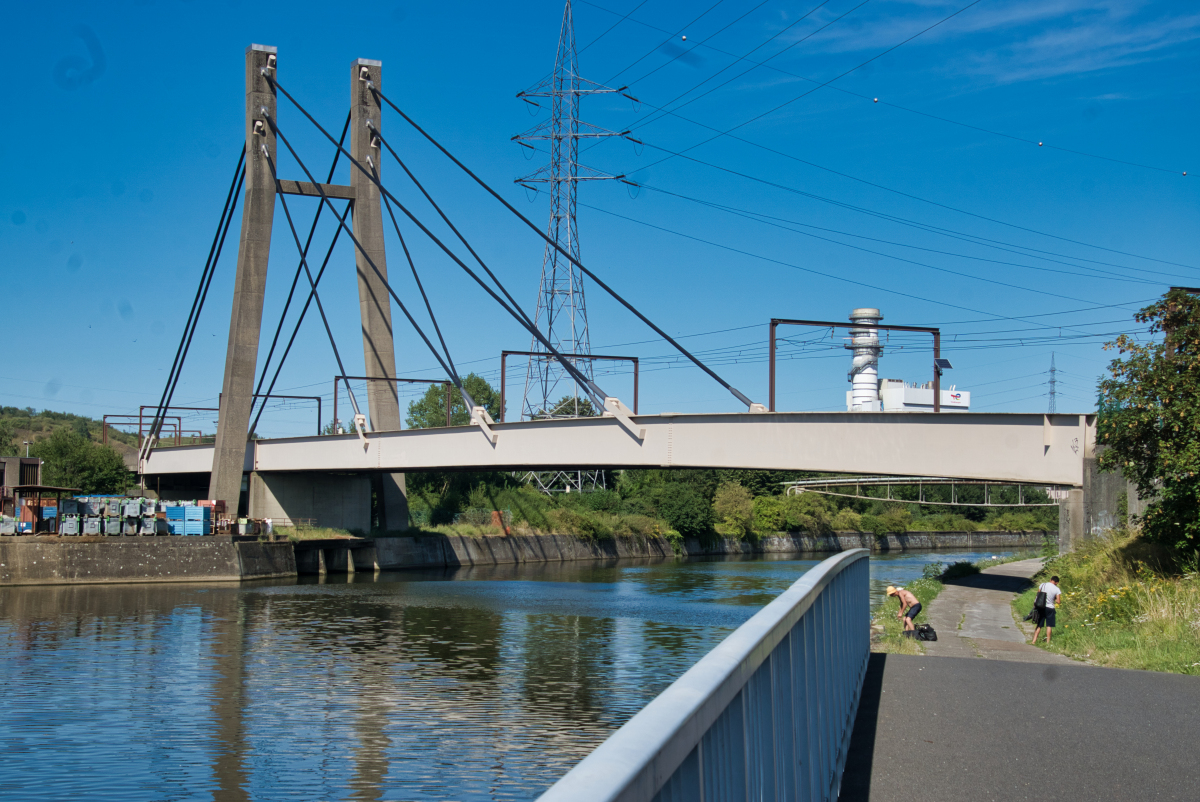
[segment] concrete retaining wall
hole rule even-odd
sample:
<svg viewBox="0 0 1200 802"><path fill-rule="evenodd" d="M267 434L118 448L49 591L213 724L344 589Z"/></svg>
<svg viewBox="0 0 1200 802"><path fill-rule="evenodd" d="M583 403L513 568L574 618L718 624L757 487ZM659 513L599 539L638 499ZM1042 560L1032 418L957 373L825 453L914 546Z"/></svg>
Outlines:
<svg viewBox="0 0 1200 802"><path fill-rule="evenodd" d="M0 585L86 584L91 583L208 581L234 581L246 579L292 577L296 575L295 559L290 542L271 543L212 537L168 537L140 538L23 536L0 539Z"/></svg>
<svg viewBox="0 0 1200 802"><path fill-rule="evenodd" d="M594 541L563 535L480 537L429 535L429 536L374 538L374 561L381 569L571 561L596 559L663 558L677 556L669 541L661 538L622 538ZM725 539L707 541L685 538L678 556L688 556L839 551L856 548L869 548L874 551L1038 547L1057 537L1055 532L911 532L879 538L869 533L843 533L829 536L785 535L760 539L755 543Z"/></svg>

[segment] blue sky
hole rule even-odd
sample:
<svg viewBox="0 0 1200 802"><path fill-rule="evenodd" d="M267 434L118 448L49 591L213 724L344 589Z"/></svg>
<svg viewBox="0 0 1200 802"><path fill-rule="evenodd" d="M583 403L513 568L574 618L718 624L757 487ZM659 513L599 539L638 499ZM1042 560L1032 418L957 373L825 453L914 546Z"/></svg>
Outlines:
<svg viewBox="0 0 1200 802"><path fill-rule="evenodd" d="M628 89L642 104L614 95L585 99L583 118L609 129L634 129L645 147L613 139L585 152L583 163L643 185L596 182L581 187L579 217L583 261L755 401L766 398L765 330L770 317L844 320L853 306L878 306L889 323L942 326L952 382L971 391L976 410L1045 411L1051 352L1060 371L1058 411L1092 410L1095 380L1108 360L1102 341L1135 328L1131 313L1171 285L1200 285L1200 196L1197 158L1200 11L1182 2L982 1L885 54L971 2L869 0L575 1L575 24L583 76ZM548 208L545 194L531 198L512 181L540 166L509 139L542 119L514 96L552 69L563 5L554 2L385 5L354 12L316 3L161 2L25 4L9 9L4 50L0 262L8 319L0 404L71 411L98 417L158 402L242 142L244 49L251 41L279 46L279 80L330 129L344 122L351 60L381 59L384 91L542 227ZM389 113L383 129L517 298L533 312L543 243ZM738 403L699 371L668 358L672 349L593 286L587 289L593 350L643 357L642 411L735 411ZM500 349L528 349L529 337L445 258L414 234L414 255L457 362L497 379ZM827 330L793 329L779 370L780 409L843 409L849 356ZM175 397L176 404L213 406L220 388L236 254L235 221ZM363 370L352 251L345 243L337 248L321 293L349 373ZM336 365L318 318L307 319L275 391L331 398ZM264 354L297 264L296 252L278 206L264 320ZM332 148L282 99L279 124L315 172L327 171ZM921 338L895 337L881 362L881 376L927 379L929 355ZM436 362L395 311L399 375L438 377ZM299 404L270 410L260 430L269 435L309 433L316 415ZM420 305L396 240L389 239L389 269L398 293ZM383 164L385 182L406 202L416 194L390 160ZM628 400L631 380L625 373L600 376L603 388ZM295 198L290 207L305 229L316 204ZM281 157L283 174L301 179L299 167Z"/></svg>

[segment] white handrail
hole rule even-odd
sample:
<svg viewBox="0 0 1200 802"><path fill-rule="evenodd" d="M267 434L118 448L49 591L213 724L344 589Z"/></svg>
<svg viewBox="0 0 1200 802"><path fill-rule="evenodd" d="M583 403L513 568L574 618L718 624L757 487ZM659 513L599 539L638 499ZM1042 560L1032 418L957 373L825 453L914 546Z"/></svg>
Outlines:
<svg viewBox="0 0 1200 802"><path fill-rule="evenodd" d="M869 652L868 550L856 549L833 556L806 572L798 581L725 639L540 797L540 802L640 802L699 799L726 798L762 799L761 790L772 789L765 797L783 799L836 799Z"/></svg>

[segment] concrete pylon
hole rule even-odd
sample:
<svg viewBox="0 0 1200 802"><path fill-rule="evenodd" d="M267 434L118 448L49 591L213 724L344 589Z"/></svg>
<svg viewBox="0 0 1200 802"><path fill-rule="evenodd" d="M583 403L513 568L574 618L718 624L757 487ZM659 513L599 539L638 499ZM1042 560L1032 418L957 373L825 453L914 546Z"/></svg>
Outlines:
<svg viewBox="0 0 1200 802"><path fill-rule="evenodd" d="M354 189L353 230L363 249L355 249L366 376L387 377L387 381L368 381L367 388L369 414L372 430L395 431L401 429L396 382L390 380L396 376L394 345L389 293L385 284L387 274L380 190L372 179L357 168L351 168L351 185ZM351 155L367 170L374 170L382 181L381 151L373 132L381 128L381 109L371 86L381 90L381 61L358 59L352 63L351 86ZM408 518L404 473L385 473L380 478L379 526L384 530L407 530Z"/></svg>
<svg viewBox="0 0 1200 802"><path fill-rule="evenodd" d="M255 379L276 192L276 185L263 146L273 162L276 157L276 137L260 110L265 107L273 118L276 112L276 94L262 73L264 69L275 76L277 48L254 44L245 53L246 105L246 169L243 210L231 321L209 492L209 498L225 500L229 514L236 515L240 495Z"/></svg>

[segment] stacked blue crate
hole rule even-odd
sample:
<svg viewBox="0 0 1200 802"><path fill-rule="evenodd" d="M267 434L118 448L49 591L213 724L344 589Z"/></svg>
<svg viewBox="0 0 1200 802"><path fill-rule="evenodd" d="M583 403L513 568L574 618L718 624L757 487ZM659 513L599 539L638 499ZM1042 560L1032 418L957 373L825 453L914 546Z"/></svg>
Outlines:
<svg viewBox="0 0 1200 802"><path fill-rule="evenodd" d="M205 535L210 532L211 508L207 507L190 506L185 508L184 535Z"/></svg>
<svg viewBox="0 0 1200 802"><path fill-rule="evenodd" d="M171 535L180 535L184 534L185 513L185 507L173 505L166 507L166 517L169 531Z"/></svg>

